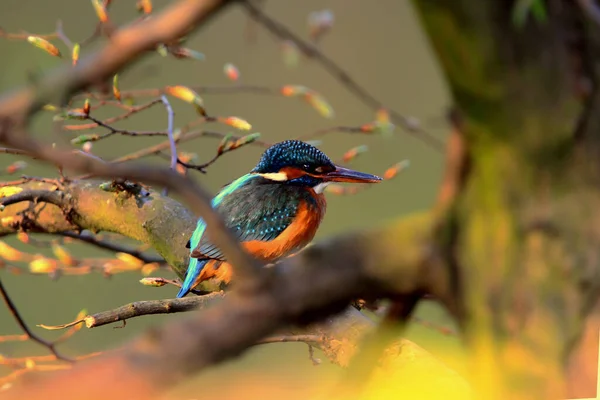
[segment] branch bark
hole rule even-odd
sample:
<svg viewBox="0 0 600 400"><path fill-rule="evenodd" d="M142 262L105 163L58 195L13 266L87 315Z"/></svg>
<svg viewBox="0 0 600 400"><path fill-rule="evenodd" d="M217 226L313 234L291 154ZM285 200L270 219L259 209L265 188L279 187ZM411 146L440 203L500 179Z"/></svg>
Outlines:
<svg viewBox="0 0 600 400"><path fill-rule="evenodd" d="M284 262L263 270L265 279L260 291L233 291L221 301L193 318L155 330L118 355L77 365L73 371L65 373L64 378L52 378L52 385L69 381L76 375L83 386L88 372L94 371L94 379L111 381L115 371L126 374L118 378L124 385L112 382L96 394L102 398L117 393L130 393L132 386L123 378L128 376L135 382L139 377L145 384L132 398L144 398L150 392L160 391L181 379L187 374L234 355L272 333L324 335L333 339L322 347L331 358L342 365L346 364L356 348L358 338L373 324L359 312L347 306L353 298L424 292L429 284L426 265L431 249L428 243L432 220L428 213L395 222L376 230L349 235L311 247ZM168 262L183 271L187 257L185 241L194 228L194 216L179 203L154 191L148 193L108 192L101 189L98 181L74 181L65 184L59 194L66 200L61 206L49 205L40 210L35 229L55 231L81 229L116 232L152 245ZM313 326L312 330L285 328L291 324L301 327L345 310L344 315ZM2 215L17 217L27 203L17 203L6 207ZM49 183L28 182L21 185L27 190L55 190ZM0 233L9 233L21 228L18 224L2 227ZM14 203L8 196L0 202ZM105 367L105 363L114 365L116 369ZM396 252L400 245L407 251ZM80 392L74 386L74 397ZM438 277L444 280L443 271ZM67 400L70 393L63 393Z"/></svg>

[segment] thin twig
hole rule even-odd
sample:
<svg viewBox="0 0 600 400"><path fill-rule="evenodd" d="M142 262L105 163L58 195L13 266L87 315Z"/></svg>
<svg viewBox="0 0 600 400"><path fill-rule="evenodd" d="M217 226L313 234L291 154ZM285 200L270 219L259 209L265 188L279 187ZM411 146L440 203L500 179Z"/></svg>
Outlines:
<svg viewBox="0 0 600 400"><path fill-rule="evenodd" d="M176 171L177 165L178 160L177 149L173 134L174 115L173 110L166 96L162 94L161 100L167 111L168 117L168 125L167 130L171 153L171 159L170 166L172 170ZM163 195L167 195L169 190L165 187L163 190Z"/></svg>
<svg viewBox="0 0 600 400"><path fill-rule="evenodd" d="M68 362L73 362L72 359L64 356L57 351L54 343L45 340L35 334L29 329L6 290L1 279L0 280L0 294L9 311L25 334L33 341L47 348L57 359L62 360Z"/></svg>
<svg viewBox="0 0 600 400"><path fill-rule="evenodd" d="M52 330L65 329L84 322L87 328L93 328L141 316L151 315L176 313L190 311L214 301L224 298L224 292L215 292L201 296L197 296L173 299L159 300L140 301L132 303L113 309L89 315L83 318L66 324L58 325L38 325L42 328Z"/></svg>
<svg viewBox="0 0 600 400"><path fill-rule="evenodd" d="M58 232L59 235L79 240L107 250L129 254L141 260L145 263L165 263L165 260L161 257L148 255L143 252L136 249L110 242L101 240L90 234L80 234L73 232L65 231L67 232Z"/></svg>
<svg viewBox="0 0 600 400"><path fill-rule="evenodd" d="M155 105L156 104L161 103L161 99L156 99L147 103L137 106L130 107L125 113L107 119L103 121L100 121L94 118L89 117L87 118L95 122L94 123L86 124L82 124L64 125L62 128L69 131L82 130L92 129L101 126L117 133L124 133L129 131L118 131L108 125L119 121L124 120L135 114L145 110Z"/></svg>
<svg viewBox="0 0 600 400"><path fill-rule="evenodd" d="M443 151L444 147L443 141L416 126L412 123L410 118L405 116L394 110L387 107L362 86L345 70L322 52L315 46L299 37L283 24L267 15L262 9L253 2L248 0L239 1L253 19L262 25L275 36L281 39L290 40L295 43L298 49L307 57L316 61L322 65L322 67L354 94L364 103L375 110L385 107L389 112L393 122L403 127L409 134L422 141L432 148L438 151Z"/></svg>

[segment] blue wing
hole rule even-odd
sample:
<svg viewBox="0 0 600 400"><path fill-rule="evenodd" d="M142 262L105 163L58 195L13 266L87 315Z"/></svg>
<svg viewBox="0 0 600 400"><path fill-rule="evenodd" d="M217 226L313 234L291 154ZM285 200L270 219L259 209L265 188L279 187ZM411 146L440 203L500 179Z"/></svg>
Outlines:
<svg viewBox="0 0 600 400"><path fill-rule="evenodd" d="M180 291L177 296L177 298L183 297L190 291L192 286L202 270L207 261L201 262L195 258L191 257L190 258L185 278ZM252 179L257 177L257 175L246 174L229 184L214 197L212 201L212 207L216 209L225 197L246 184ZM199 244L205 230L206 225L201 217L197 223L196 228L186 247L193 249Z"/></svg>
<svg viewBox="0 0 600 400"><path fill-rule="evenodd" d="M274 195L272 185L262 185L258 184L246 185L255 175L249 175L239 179L224 189L213 201L213 207L223 215L226 225L236 233L239 241L269 241L274 239L292 223L297 212L302 192L294 188L286 189L282 188ZM205 226L204 222L200 218L197 228L189 242L187 247L191 249L190 262L184 283L181 291L188 291L208 261L212 259L224 261L225 257L219 248L212 244L204 234Z"/></svg>

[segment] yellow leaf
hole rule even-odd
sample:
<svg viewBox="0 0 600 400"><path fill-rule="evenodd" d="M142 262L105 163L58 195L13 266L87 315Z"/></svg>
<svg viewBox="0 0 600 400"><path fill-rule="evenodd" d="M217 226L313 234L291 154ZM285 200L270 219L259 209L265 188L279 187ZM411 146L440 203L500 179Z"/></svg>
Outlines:
<svg viewBox="0 0 600 400"><path fill-rule="evenodd" d="M35 368L35 361L29 358L27 359L26 360L25 365L26 369L31 369Z"/></svg>
<svg viewBox="0 0 600 400"><path fill-rule="evenodd" d="M75 66L79 60L80 46L77 42L76 44L74 44L72 52L72 65Z"/></svg>
<svg viewBox="0 0 600 400"><path fill-rule="evenodd" d="M7 186L5 187L0 187L0 198L4 197L8 197L19 193L23 190L23 188L14 186Z"/></svg>
<svg viewBox="0 0 600 400"><path fill-rule="evenodd" d="M52 246L52 250L54 254L60 262L67 266L68 266L72 267L77 265L77 262L66 249L57 243L53 243Z"/></svg>
<svg viewBox="0 0 600 400"><path fill-rule="evenodd" d="M143 285L153 287L161 287L165 285L166 283L162 278L148 277L140 279L140 283Z"/></svg>
<svg viewBox="0 0 600 400"><path fill-rule="evenodd" d="M0 241L0 258L3 258L4 260L11 261L18 261L22 259L22 255L23 255L21 252L2 241Z"/></svg>
<svg viewBox="0 0 600 400"><path fill-rule="evenodd" d="M99 19L102 23L104 23L108 20L108 16L107 11L102 0L92 0L92 4Z"/></svg>
<svg viewBox="0 0 600 400"><path fill-rule="evenodd" d="M236 128L242 130L249 130L252 128L251 124L246 121L246 120L236 117L231 116L233 117L230 117L219 119L222 122L228 125Z"/></svg>
<svg viewBox="0 0 600 400"><path fill-rule="evenodd" d="M117 253L116 254L116 258L125 263L131 266L138 268L142 267L145 263L143 261L136 257L126 253L119 252Z"/></svg>
<svg viewBox="0 0 600 400"><path fill-rule="evenodd" d="M51 55L58 57L61 57L61 53L57 47L48 41L42 38L35 36L28 36L27 41L37 47L45 51Z"/></svg>
<svg viewBox="0 0 600 400"><path fill-rule="evenodd" d="M57 268L57 263L55 260L43 257L44 256L39 256L29 263L29 269L31 273L38 274L46 274L55 271Z"/></svg>
<svg viewBox="0 0 600 400"><path fill-rule="evenodd" d="M179 86L167 86L165 89L165 93L178 98L182 100L191 104L195 105L199 113L204 116L207 114L205 112L202 98L195 92L191 89L185 86L177 85Z"/></svg>
<svg viewBox="0 0 600 400"><path fill-rule="evenodd" d="M150 263L143 265L143 267L141 268L141 272L144 276L148 276L149 275L153 272L159 269L159 264L157 263Z"/></svg>

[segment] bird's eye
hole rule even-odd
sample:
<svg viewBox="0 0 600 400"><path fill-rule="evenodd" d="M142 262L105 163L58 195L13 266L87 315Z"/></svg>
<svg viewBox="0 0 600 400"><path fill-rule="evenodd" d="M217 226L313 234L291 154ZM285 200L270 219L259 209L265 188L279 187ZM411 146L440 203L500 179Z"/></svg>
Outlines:
<svg viewBox="0 0 600 400"><path fill-rule="evenodd" d="M302 167L304 170L309 171L310 171L310 165L308 164L304 164Z"/></svg>

